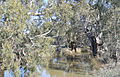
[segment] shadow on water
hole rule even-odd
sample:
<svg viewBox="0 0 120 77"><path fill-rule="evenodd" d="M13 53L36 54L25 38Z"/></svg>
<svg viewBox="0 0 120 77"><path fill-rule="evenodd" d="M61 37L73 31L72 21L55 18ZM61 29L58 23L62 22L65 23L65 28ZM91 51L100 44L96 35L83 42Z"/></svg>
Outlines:
<svg viewBox="0 0 120 77"><path fill-rule="evenodd" d="M86 64L85 66L81 68L82 63L81 62L77 63L75 63L75 65L73 60L68 61L66 58L62 57L63 58L55 58L51 59L48 66L49 67L45 67L38 65L37 64L35 68L36 70L32 72L29 70L27 69L26 71L26 68L21 67L19 70L18 68L19 74L18 76L21 77L89 77L89 76L85 70L89 71L91 70L88 70L89 66L89 65L88 63L84 63ZM3 71L0 72L0 77L16 77L15 74L17 72L13 72L12 68L11 70L7 70ZM53 63L52 66L50 63ZM77 71L75 70L79 70L79 72ZM68 70L69 68L69 72Z"/></svg>
<svg viewBox="0 0 120 77"><path fill-rule="evenodd" d="M48 68L42 68L39 66L37 66L36 70L37 68L37 72L34 73L34 75L27 76L28 73L30 73L30 71L25 72L24 68L20 68L20 76L18 77L84 77L81 75L77 74L73 72L66 72L61 70L57 70ZM0 77L15 77L14 72L11 70L5 70L4 72L0 72ZM38 75L38 73L39 73L39 74ZM1 74L2 74L2 75L1 76ZM3 74L4 74L4 75L3 76Z"/></svg>
<svg viewBox="0 0 120 77"><path fill-rule="evenodd" d="M84 75L77 74L73 72L67 72L59 70L52 69L46 68L41 69L43 70L37 70L37 72L33 75L29 76L25 76L26 72L24 72L25 70L24 69L20 69L21 71L20 76L18 77L86 77L87 75L86 76ZM15 73L11 70L8 71L7 69L5 72L4 70L4 76L0 76L1 77L15 77L14 74ZM39 72L39 76L38 74Z"/></svg>
<svg viewBox="0 0 120 77"><path fill-rule="evenodd" d="M19 77L93 77L89 74L87 73L93 69L91 67L93 66L90 64L90 60L89 60L87 55L85 58L85 55L83 60L81 59L80 61L79 57L77 60L77 58L73 59L69 57L69 59L68 59L65 57L53 58L49 61L49 65L46 67L40 65L36 65L35 68L37 70L32 71L32 73L29 69L25 70L27 69L22 67L19 69L18 68L19 73ZM0 77L16 77L15 75L15 71L14 73L12 69L10 70L6 70L2 72L0 72Z"/></svg>
<svg viewBox="0 0 120 77"><path fill-rule="evenodd" d="M13 69L9 70L5 70L3 73L5 74L3 74L4 76L2 77L15 77L14 72L11 70ZM25 73L26 74L30 72L29 70L25 71L24 68L21 68L19 69L20 73L20 77L25 77Z"/></svg>
<svg viewBox="0 0 120 77"><path fill-rule="evenodd" d="M89 77L85 75L78 74L75 72L69 72L64 70L58 69L54 69L47 67L42 67L39 65L36 66L36 71L32 72L28 70L25 70L23 67L19 69L20 72L19 77ZM0 77L15 77L15 73L11 70L13 69L9 70L6 70L2 72L0 72ZM55 64L57 62L58 64L59 62L57 58L54 58L53 61ZM59 60L63 60L61 59L59 59Z"/></svg>

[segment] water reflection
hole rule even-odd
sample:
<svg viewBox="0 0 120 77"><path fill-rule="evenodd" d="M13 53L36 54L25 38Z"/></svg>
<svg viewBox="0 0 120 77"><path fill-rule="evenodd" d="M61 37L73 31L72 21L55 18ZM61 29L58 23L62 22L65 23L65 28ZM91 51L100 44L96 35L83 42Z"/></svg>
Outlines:
<svg viewBox="0 0 120 77"><path fill-rule="evenodd" d="M36 77L51 77L48 71L45 69L42 70L38 69L38 66L37 68L37 72L41 73L42 74ZM11 70L5 70L4 73L4 77L15 77L14 74L15 73ZM25 75L28 73L30 73L30 71L27 71L25 72L24 68L20 68L20 77L27 77ZM34 76L35 76L35 75L34 74Z"/></svg>
<svg viewBox="0 0 120 77"><path fill-rule="evenodd" d="M77 74L74 72L66 72L61 70L57 70L48 68L42 68L39 66L36 68L38 73L40 73L40 75L38 75L35 71L34 75L28 76L26 76L26 73L30 73L30 71L27 71L25 72L24 68L20 68L20 77L87 77L84 75ZM4 72L4 77L15 77L14 74L15 73L11 70L7 70L5 71Z"/></svg>
<svg viewBox="0 0 120 77"><path fill-rule="evenodd" d="M46 69L50 76L51 77L92 77L94 76L87 74L89 73L84 74L80 74L76 72L66 72L61 70L49 69L50 68ZM45 77L45 76L44 75L44 77Z"/></svg>
<svg viewBox="0 0 120 77"><path fill-rule="evenodd" d="M4 70L4 77L14 77L14 74L12 70L8 71L10 70L6 70L5 72Z"/></svg>
<svg viewBox="0 0 120 77"><path fill-rule="evenodd" d="M25 68L20 68L20 77L24 77L25 70L23 69Z"/></svg>
<svg viewBox="0 0 120 77"><path fill-rule="evenodd" d="M14 72L11 70L13 69L9 70L5 70L4 73L4 77L15 77ZM29 73L29 70L25 71L23 67L22 67L19 69L20 73L20 77L25 77L25 72L26 74Z"/></svg>
<svg viewBox="0 0 120 77"><path fill-rule="evenodd" d="M92 70L89 70L90 69L90 65L89 63L85 63L78 61L76 64L76 61L74 65L74 62L70 61L70 62L66 60L67 59L63 57L61 58L55 58L50 60L51 64L52 62L51 66L54 67L58 66L57 67L59 66L60 68L55 69L55 68L46 67L46 68L42 66L38 65L34 68L37 69L33 72L31 72L31 71L27 69L26 71L26 69L22 67L18 70L20 73L19 77L90 77L90 75L88 74L89 73L87 72ZM15 77L15 72L12 71L14 70L5 70L4 72L4 76L2 77ZM75 71L65 72L67 67L67 69L69 68L71 70L77 70ZM66 68L61 70L59 69L61 68L63 68L61 67ZM82 64L83 66L84 64L83 68L80 68ZM76 71L78 70L79 72ZM87 70L88 68L88 71ZM85 70L87 71L84 71Z"/></svg>
<svg viewBox="0 0 120 77"><path fill-rule="evenodd" d="M49 73L48 74L47 70L43 70L41 74L41 77L51 77Z"/></svg>

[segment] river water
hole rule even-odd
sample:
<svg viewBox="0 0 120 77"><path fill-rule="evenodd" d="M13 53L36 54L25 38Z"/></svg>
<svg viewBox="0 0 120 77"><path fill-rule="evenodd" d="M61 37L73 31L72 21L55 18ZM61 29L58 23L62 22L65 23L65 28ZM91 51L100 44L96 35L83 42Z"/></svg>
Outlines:
<svg viewBox="0 0 120 77"><path fill-rule="evenodd" d="M84 73L83 75L79 73L73 72L65 72L64 70L60 70L48 68L44 68L40 66L37 66L36 69L36 71L35 71L30 74L30 71L28 70L25 72L24 68L20 68L19 71L20 69L20 76L18 77L89 77L89 75L87 74L85 75ZM15 77L14 72L11 70L5 70L4 72L0 72L0 77ZM28 75L29 74L31 75Z"/></svg>
<svg viewBox="0 0 120 77"><path fill-rule="evenodd" d="M54 58L51 60L50 61L49 66L45 67L41 65L36 65L35 68L37 70L35 70L31 72L31 71L27 69L26 71L26 69L22 67L16 70L19 71L19 75L15 76L16 72L13 72L11 68L11 70L7 70L0 72L0 77L91 77L93 76L89 74L91 73L88 74L89 71L91 71L91 64L90 66L89 61L85 63L84 62L76 61L78 62L73 61L69 61L62 57L63 58ZM78 70L79 70L79 72L75 71ZM52 61L52 65L51 63Z"/></svg>
<svg viewBox="0 0 120 77"><path fill-rule="evenodd" d="M22 67L16 70L19 71L19 75L15 76L15 72L12 71L12 68L11 70L7 70L0 72L0 77L18 77L16 76L21 77L90 77L90 76L87 71L85 72L80 72L70 71L72 70L69 71L64 69L60 69L60 66L61 67L64 66L68 65L66 64L64 64L61 66L60 65L59 61L58 64L56 62L56 59L53 59L53 62L55 62L56 65L51 64L53 65L51 66L55 67L53 66L57 67L55 66L58 65L59 67L59 68L52 68L48 67L50 66L44 67L45 66L36 65L35 68L36 70L32 72L28 70L27 70ZM68 67L69 69L72 69L72 67ZM68 61L67 63L69 64ZM78 66L77 67L78 69Z"/></svg>

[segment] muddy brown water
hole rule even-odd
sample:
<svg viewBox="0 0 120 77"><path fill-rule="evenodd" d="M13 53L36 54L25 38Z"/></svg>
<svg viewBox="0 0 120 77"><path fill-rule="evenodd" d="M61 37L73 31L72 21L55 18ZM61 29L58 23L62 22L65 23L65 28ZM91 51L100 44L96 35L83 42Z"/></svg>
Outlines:
<svg viewBox="0 0 120 77"><path fill-rule="evenodd" d="M66 72L62 70L57 70L48 68L44 68L40 71L38 71L33 73L29 76L26 76L29 77L87 77L91 76L87 74L88 73L81 75L83 74L81 74L74 72ZM15 77L13 72L11 71L5 70L7 71L1 72L0 73L0 77ZM21 77L26 77L25 75L25 73L21 73L20 76ZM23 69L22 71L24 71Z"/></svg>
<svg viewBox="0 0 120 77"><path fill-rule="evenodd" d="M52 58L52 63L54 64L47 66L49 67L43 67L39 65L36 66L36 71L32 72L32 73L28 70L25 72L24 68L20 68L19 71L20 69L20 77L88 77L92 76L89 72L91 71L90 66L88 63L83 63L84 67L83 65L81 69L82 62L81 64L80 62L77 64L73 62L75 61L69 61L64 58L59 58L61 59L54 58L53 60ZM3 71L0 72L0 77L15 77L14 74L15 74L12 70L11 68L11 70L7 70ZM30 75L27 75L27 73L30 73ZM50 67L51 66L53 67Z"/></svg>
<svg viewBox="0 0 120 77"><path fill-rule="evenodd" d="M87 54L85 53L81 55L74 55L74 57L73 59L73 55L69 55L67 54L64 58L63 56L58 58L57 56L57 58L53 58L49 61L49 65L46 67L44 67L40 65L36 65L36 71L32 72L28 70L27 69L26 73L24 68L17 69L20 71L20 77L92 77L91 71L93 71L93 67L94 68L98 67L98 64L96 60L90 58L88 52ZM12 70L11 68L11 70L7 70L3 71L0 72L0 77L16 77L14 76L15 74ZM97 67L94 67L95 66Z"/></svg>

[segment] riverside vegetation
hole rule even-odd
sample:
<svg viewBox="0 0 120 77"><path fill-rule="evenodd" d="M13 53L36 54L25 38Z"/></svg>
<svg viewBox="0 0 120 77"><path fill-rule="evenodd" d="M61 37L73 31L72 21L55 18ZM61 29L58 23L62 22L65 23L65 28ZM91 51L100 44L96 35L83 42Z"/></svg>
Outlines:
<svg viewBox="0 0 120 77"><path fill-rule="evenodd" d="M28 69L30 72L28 76L32 75L38 65L40 65L43 67L48 67L69 72L75 72L79 71L79 75L81 72L88 73L92 73L93 75L92 76L98 77L98 75L101 77L112 77L119 76L119 69L120 41L120 1L118 0L50 0L46 1L42 0L1 0L0 3L0 59L0 71L11 70L14 72L15 77L19 77L20 75L20 70L17 69L24 68L26 72ZM100 41L101 39L103 43L101 46L97 46L97 56L95 57L92 56L92 50L90 40L86 35L85 31L86 27L88 29L88 33L92 34L96 39L97 42L99 37ZM75 41L76 45L76 47L73 46L73 49L70 49L70 41ZM55 63L59 66L58 67L50 66ZM63 65L58 64L63 63ZM83 65L82 67L78 65ZM116 67L112 67L112 65L114 66ZM62 68L58 68L61 67L62 66ZM109 68L114 68L112 69Z"/></svg>

